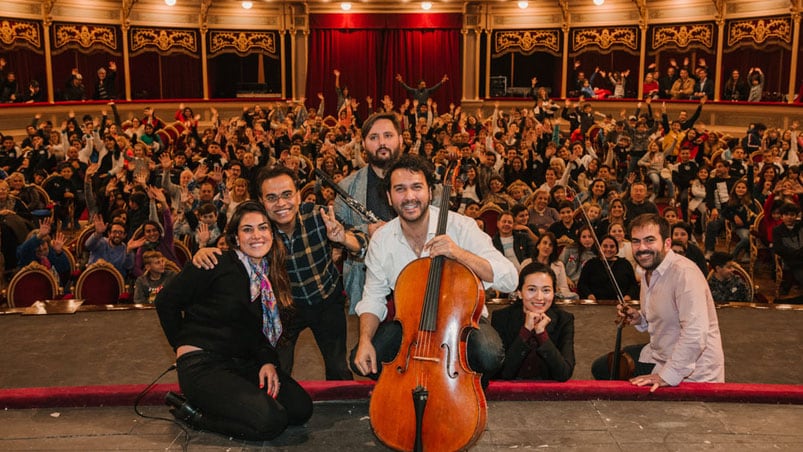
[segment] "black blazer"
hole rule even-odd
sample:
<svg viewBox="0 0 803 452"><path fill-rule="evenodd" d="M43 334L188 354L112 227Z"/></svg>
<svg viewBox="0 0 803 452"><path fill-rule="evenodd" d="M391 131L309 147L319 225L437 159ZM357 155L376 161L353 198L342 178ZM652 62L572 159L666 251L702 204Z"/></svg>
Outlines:
<svg viewBox="0 0 803 452"><path fill-rule="evenodd" d="M551 321L545 328L550 340L538 346L534 338L528 341L523 340L520 334L525 320L522 303L520 299L515 303L493 313L491 323L502 339L506 354L504 364L501 370L496 374L495 379L511 380L516 379L522 364L530 353L538 353L539 374L534 379L539 380L547 380L566 381L571 377L575 364L575 358L573 346L574 328L574 315L554 305L547 310L546 314L550 317Z"/></svg>
<svg viewBox="0 0 803 452"><path fill-rule="evenodd" d="M234 251L226 251L218 259L218 264L212 270L204 270L188 265L156 296L155 305L162 327L171 346L175 349L182 345L193 345L226 357L251 358L262 364L273 364L278 366L278 355L262 333L262 307L259 300L251 301L249 277L246 270Z"/></svg>
<svg viewBox="0 0 803 452"><path fill-rule="evenodd" d="M533 258L533 245L529 235L524 232L517 231L513 231L513 244L516 257L521 262L528 258ZM496 233L492 238L492 242L495 248L502 253L504 252L499 233Z"/></svg>

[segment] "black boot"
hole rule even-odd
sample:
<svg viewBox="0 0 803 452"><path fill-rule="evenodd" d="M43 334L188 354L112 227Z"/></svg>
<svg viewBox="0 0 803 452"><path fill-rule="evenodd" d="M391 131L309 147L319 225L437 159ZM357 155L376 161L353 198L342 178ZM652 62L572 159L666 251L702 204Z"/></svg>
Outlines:
<svg viewBox="0 0 803 452"><path fill-rule="evenodd" d="M173 407L168 411L177 419L183 421L192 426L197 424L198 421L203 415L195 408L190 405L183 396L169 391L166 395L165 400L166 405Z"/></svg>

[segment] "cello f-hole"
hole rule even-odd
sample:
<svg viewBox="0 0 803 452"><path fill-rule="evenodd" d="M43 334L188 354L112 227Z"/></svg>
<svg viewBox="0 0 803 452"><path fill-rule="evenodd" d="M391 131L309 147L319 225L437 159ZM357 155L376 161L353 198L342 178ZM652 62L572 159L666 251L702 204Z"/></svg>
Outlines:
<svg viewBox="0 0 803 452"><path fill-rule="evenodd" d="M413 341L408 348L406 354L405 360L403 366L397 366L396 371L400 374L406 373L409 368L410 359L412 354L412 349L417 346L417 341Z"/></svg>
<svg viewBox="0 0 803 452"><path fill-rule="evenodd" d="M447 354L446 370L446 374L452 379L456 379L459 375L457 371L452 368L453 359L452 361L452 352L451 348L448 343L441 344L441 348L445 349Z"/></svg>

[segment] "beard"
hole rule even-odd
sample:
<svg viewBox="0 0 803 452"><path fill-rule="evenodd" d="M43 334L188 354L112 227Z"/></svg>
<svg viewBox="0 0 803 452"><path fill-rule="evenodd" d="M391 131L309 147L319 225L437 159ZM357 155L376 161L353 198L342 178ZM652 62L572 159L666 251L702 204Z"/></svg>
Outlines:
<svg viewBox="0 0 803 452"><path fill-rule="evenodd" d="M400 152L398 147L394 149L382 146L371 152L372 151L367 152L367 160L369 164L385 171L399 156ZM387 153L387 156L381 155Z"/></svg>
<svg viewBox="0 0 803 452"><path fill-rule="evenodd" d="M640 251L636 253L634 257L637 262L644 270L649 271L655 270L661 263L666 255L666 251L662 250L658 252L654 251ZM647 260L648 256L652 259Z"/></svg>
<svg viewBox="0 0 803 452"><path fill-rule="evenodd" d="M409 223L416 223L424 219L428 210L428 206L429 205L417 200L404 202L397 206L394 206L394 209L403 220ZM409 212L404 209L409 207L417 207L417 212Z"/></svg>

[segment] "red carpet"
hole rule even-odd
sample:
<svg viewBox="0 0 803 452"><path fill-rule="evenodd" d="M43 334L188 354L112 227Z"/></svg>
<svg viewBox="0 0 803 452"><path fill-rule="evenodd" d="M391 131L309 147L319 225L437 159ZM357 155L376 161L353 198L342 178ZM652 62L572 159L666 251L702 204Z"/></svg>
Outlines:
<svg viewBox="0 0 803 452"><path fill-rule="evenodd" d="M792 404L803 404L803 385L782 385L727 383L720 384L704 383L685 383L673 388L660 388L654 393L650 393L648 387L636 387L627 382L572 380L564 383L550 382L492 382L487 391L488 399L497 401L546 400L596 400L693 401ZM147 385L112 385L104 386L20 388L0 390L0 409L112 406L122 406L133 405L136 397ZM301 384L308 390L314 401L367 399L373 386L372 382L351 382L305 381ZM162 405L166 391L178 391L177 384L161 384L156 386L143 398L141 405Z"/></svg>

